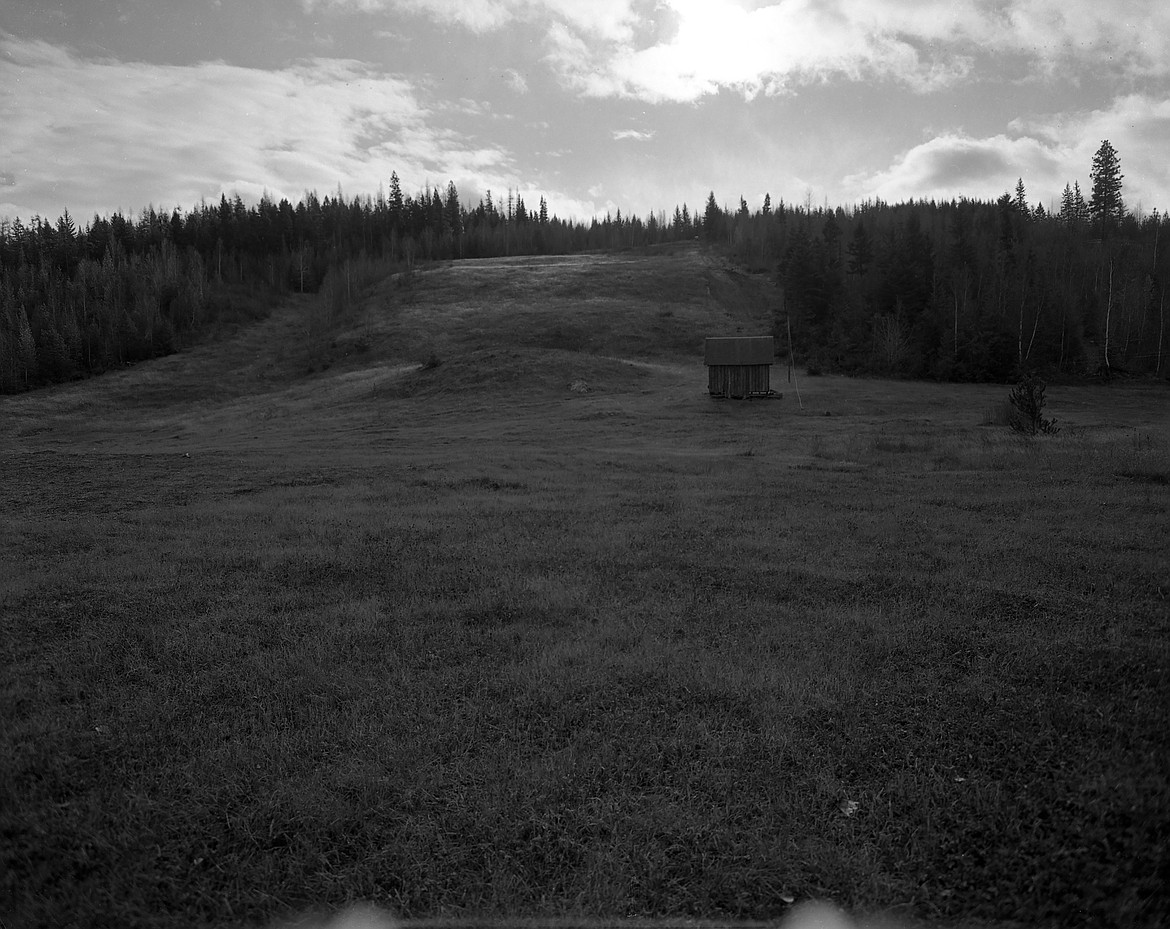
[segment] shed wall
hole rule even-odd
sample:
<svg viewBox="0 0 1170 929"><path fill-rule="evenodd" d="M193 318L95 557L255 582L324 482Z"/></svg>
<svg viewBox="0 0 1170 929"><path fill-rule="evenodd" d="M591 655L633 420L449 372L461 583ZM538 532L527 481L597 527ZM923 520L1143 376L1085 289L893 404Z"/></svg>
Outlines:
<svg viewBox="0 0 1170 929"><path fill-rule="evenodd" d="M770 392L770 364L758 364L756 365L709 365L709 393L717 397L740 398L755 396L768 396Z"/></svg>

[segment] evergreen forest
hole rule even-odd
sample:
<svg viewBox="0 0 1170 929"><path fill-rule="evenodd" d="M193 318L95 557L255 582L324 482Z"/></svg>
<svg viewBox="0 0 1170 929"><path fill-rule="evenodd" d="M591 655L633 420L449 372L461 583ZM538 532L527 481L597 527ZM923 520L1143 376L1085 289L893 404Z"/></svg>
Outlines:
<svg viewBox="0 0 1170 929"><path fill-rule="evenodd" d="M116 213L80 224L66 212L54 222L38 217L0 222L0 393L92 375L180 349L216 326L263 314L288 293L314 293L334 307L346 307L369 280L435 260L640 248L699 238L745 269L774 277L776 335L810 371L963 381L1007 381L1027 373L1071 377L1163 376L1167 373L1166 284L1170 271L1160 240L1168 218L1125 209L1119 155L1106 140L1092 162L1087 199L1077 181L1065 186L1059 210L1029 205L1023 180L997 200L865 202L847 208L765 201L760 209L721 206L712 190L701 213L683 206L642 217L618 213L584 223L550 216L543 196L534 210L513 192L495 200L489 190L474 207L464 204L454 184L404 195L396 172L377 196L306 195L295 205L284 199L247 205L237 196L169 214L146 207L135 219Z"/></svg>

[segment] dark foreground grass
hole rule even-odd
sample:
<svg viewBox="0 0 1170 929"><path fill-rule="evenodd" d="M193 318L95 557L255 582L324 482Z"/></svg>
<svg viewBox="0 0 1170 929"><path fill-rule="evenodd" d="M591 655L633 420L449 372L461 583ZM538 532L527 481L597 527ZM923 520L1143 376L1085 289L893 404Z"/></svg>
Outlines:
<svg viewBox="0 0 1170 929"><path fill-rule="evenodd" d="M256 925L301 910L368 899L405 916L655 916L772 919L809 897L948 924L1159 926L1170 912L1170 654L1170 504L1162 417L1140 391L1076 395L1081 428L1030 443L978 424L991 395L912 385L810 381L803 416L787 401L719 405L664 373L628 375L598 361L593 371L614 381L586 395L500 391L461 399L422 387L358 404L344 400L345 379L315 381L318 402L265 399L254 407L183 407L184 432L147 411L112 411L100 426L32 430L0 452L0 608L3 612L0 766L0 911L6 927ZM1121 397L1159 426L1112 431L1092 424L1116 414ZM262 416L286 403L301 416Z"/></svg>
<svg viewBox="0 0 1170 929"><path fill-rule="evenodd" d="M4 893L10 924L170 925L262 920L286 908L371 898L406 914L660 914L767 918L783 913L785 893L937 917L1155 924L1167 905L1166 499L1163 491L1058 471L1062 451L994 477L921 473L916 457L841 472L775 467L764 454L710 461L586 460L545 449L545 463L461 462L444 470L376 466L325 469L213 455L196 463L164 457L29 456L5 460L6 491L22 490L5 549L25 553L5 585Z"/></svg>

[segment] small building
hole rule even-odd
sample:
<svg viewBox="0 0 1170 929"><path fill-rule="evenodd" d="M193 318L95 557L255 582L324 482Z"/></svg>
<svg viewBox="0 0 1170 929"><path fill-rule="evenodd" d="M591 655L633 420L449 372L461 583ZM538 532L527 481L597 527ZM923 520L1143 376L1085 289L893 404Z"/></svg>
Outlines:
<svg viewBox="0 0 1170 929"><path fill-rule="evenodd" d="M706 338L705 343L705 363L708 368L709 380L709 393L715 397L739 399L770 396L773 392L770 387L770 367L774 361L774 341L772 336L738 337Z"/></svg>

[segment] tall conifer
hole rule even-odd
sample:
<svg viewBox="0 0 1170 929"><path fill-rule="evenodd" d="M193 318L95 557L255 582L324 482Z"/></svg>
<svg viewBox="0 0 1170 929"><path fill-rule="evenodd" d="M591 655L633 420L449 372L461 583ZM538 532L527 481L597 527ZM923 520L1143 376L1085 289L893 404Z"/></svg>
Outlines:
<svg viewBox="0 0 1170 929"><path fill-rule="evenodd" d="M1094 223L1103 237L1109 228L1119 223L1124 214L1124 203L1122 197L1122 177L1119 156L1108 140L1104 140L1094 157L1091 172L1092 189L1089 204L1089 210Z"/></svg>
<svg viewBox="0 0 1170 929"><path fill-rule="evenodd" d="M388 201L388 207L390 222L393 229L402 234L404 227L405 214L404 205L404 200L397 172L392 172L390 183L390 189Z"/></svg>

